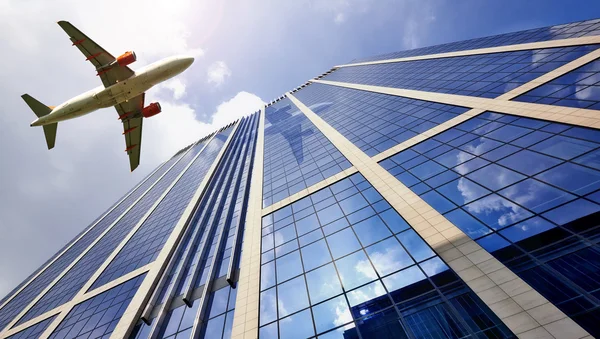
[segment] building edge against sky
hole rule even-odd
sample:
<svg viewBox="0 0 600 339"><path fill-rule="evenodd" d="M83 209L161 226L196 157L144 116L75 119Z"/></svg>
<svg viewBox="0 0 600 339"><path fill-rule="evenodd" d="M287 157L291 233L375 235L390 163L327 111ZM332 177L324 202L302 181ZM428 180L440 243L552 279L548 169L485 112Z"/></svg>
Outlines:
<svg viewBox="0 0 600 339"><path fill-rule="evenodd" d="M32 275L0 301L0 338L324 338L511 337L600 338L600 129L600 20L592 20L382 55L340 65L275 100L259 111L243 118L186 147L156 169Z"/></svg>

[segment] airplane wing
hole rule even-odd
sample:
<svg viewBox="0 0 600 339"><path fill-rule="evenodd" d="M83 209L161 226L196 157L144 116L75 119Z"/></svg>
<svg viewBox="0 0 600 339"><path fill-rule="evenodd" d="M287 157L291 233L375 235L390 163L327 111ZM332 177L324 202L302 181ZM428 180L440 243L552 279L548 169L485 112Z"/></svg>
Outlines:
<svg viewBox="0 0 600 339"><path fill-rule="evenodd" d="M85 55L86 59L91 62L98 72L98 75L106 88L118 82L133 76L135 72L126 66L121 66L115 63L112 67L103 69L103 67L108 65L114 62L117 59L109 53L79 30L70 23L66 21L59 21L58 23L61 27L69 36L74 45Z"/></svg>
<svg viewBox="0 0 600 339"><path fill-rule="evenodd" d="M145 93L138 96L127 101L114 106L122 119L123 125L123 133L125 137L126 147L126 151L129 156L131 172L138 167L140 159L141 141L143 117L139 113L144 106L144 101Z"/></svg>

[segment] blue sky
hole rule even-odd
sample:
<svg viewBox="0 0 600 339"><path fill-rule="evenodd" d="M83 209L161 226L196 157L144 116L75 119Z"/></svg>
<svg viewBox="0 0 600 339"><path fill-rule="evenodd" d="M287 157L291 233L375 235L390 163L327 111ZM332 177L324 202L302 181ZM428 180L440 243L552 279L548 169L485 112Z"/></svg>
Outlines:
<svg viewBox="0 0 600 339"><path fill-rule="evenodd" d="M274 98L338 64L360 57L514 31L600 17L600 1L458 1L426 0L410 1L374 0L220 1L106 1L103 8L92 8L88 1L0 0L0 62L0 100L4 103L0 115L0 246L0 295L4 295L160 163L180 148L241 115L247 114ZM101 83L56 23L67 19L115 55L133 49L139 57L134 69L169 55L184 53L196 56L195 64L178 78L150 91L146 100L161 102L164 112L145 123L141 165L134 173L129 173L121 132L114 110L106 109L60 125L55 149L47 152L41 129L28 127L34 116L18 96L27 92L48 105L55 105Z"/></svg>

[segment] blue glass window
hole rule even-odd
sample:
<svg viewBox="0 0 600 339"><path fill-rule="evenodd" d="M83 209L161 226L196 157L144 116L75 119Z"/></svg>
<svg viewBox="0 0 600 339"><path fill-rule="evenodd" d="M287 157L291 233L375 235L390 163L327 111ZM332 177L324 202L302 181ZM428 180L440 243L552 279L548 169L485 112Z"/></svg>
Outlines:
<svg viewBox="0 0 600 339"><path fill-rule="evenodd" d="M373 156L440 124L468 110L467 108L424 101L413 99L319 84L312 84L294 93L297 98L367 154Z"/></svg>
<svg viewBox="0 0 600 339"><path fill-rule="evenodd" d="M504 52L419 60L404 61L346 67L342 67L324 76L323 80L417 90L493 98L505 93L598 48L598 45L587 45ZM575 92L571 90L557 97L567 99ZM586 86L581 90L591 92L595 88ZM538 96L546 96L548 93L539 93ZM580 96L586 96L585 92Z"/></svg>
<svg viewBox="0 0 600 339"><path fill-rule="evenodd" d="M595 154L600 150L600 131L554 123L536 119L527 119L491 112L486 112L385 160L386 169L471 238L475 240L588 331L597 337L600 333L592 320L600 304L596 295L580 292L592 283L592 275L572 272L584 272L590 267L600 267L600 256L588 255L569 260L569 265L555 265L552 260L565 260L574 251L587 248L594 253L600 250L597 244L597 221L600 216L600 175ZM413 168L398 170L407 160L407 154L413 159L423 156L423 162L435 161L447 167L460 163L478 162L485 165L475 169L453 169L426 180L419 177ZM461 146L454 141L464 137L471 129L483 139L490 138L496 140L488 147L477 148L482 144L475 139ZM414 181L406 182L406 175L413 175ZM550 282L541 275L552 277L556 281ZM428 268L421 263L421 268L427 272Z"/></svg>
<svg viewBox="0 0 600 339"><path fill-rule="evenodd" d="M352 166L345 158L310 121L304 114L299 111L289 99L286 98L266 108L265 117L264 171L263 178L263 207L266 207L346 169Z"/></svg>
<svg viewBox="0 0 600 339"><path fill-rule="evenodd" d="M316 210L318 216L309 223L317 228L286 243L300 244L300 250L272 260L272 256L265 254L273 251L268 243L263 248L259 313L259 338L290 338L311 336L346 339L363 337L367 338L393 330L394 337L409 338L402 326L416 319L408 310L428 309L430 303L440 304L445 313L439 316L430 312L431 321L447 322L446 318L457 319L462 318L473 333L478 333L484 329L493 331L497 337L512 337L511 333L433 251L427 244L360 174L356 174L273 213L263 219L263 232L273 235L272 225L279 220L305 218L304 210ZM413 335L433 336L438 332L425 330L416 324L408 330ZM471 306L478 309L477 313L464 312L463 305L467 299ZM445 292L441 287L451 281L453 292ZM406 300L415 298L410 307L403 304ZM395 307L401 307L405 314L397 312ZM295 228L306 227L296 221ZM428 298L420 298L422 293L428 293Z"/></svg>
<svg viewBox="0 0 600 339"><path fill-rule="evenodd" d="M596 60L567 73L519 96L513 100L525 102L531 102L562 106L566 106L578 108L600 109L600 87L598 83L600 82L600 60Z"/></svg>
<svg viewBox="0 0 600 339"><path fill-rule="evenodd" d="M143 274L108 290L89 299L75 306L52 333L51 338L65 338L86 337L95 338L108 335L113 331L137 290L144 280L145 274Z"/></svg>

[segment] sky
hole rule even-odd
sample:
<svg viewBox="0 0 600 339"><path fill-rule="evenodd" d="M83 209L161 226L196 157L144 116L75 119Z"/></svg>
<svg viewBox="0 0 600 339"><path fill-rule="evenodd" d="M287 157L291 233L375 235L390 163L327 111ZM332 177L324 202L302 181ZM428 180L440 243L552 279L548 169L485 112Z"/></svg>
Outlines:
<svg viewBox="0 0 600 339"><path fill-rule="evenodd" d="M345 0L245 1L177 0L163 1L141 0L105 0L99 5L77 0L0 0L0 194L0 297L6 294L156 167L181 148L239 117L252 113L271 100L337 65L361 57L467 39L600 17L600 1L507 0L501 1L464 0ZM59 124L55 149L47 151L41 127L28 126L36 117L19 96L26 92L45 104L54 106L78 94L101 85L93 69L57 24L60 19L69 21L115 56L133 49L139 59L129 67L135 69L173 54L193 55L197 61L179 76L148 91L146 102L160 101L163 112L145 121L140 167L131 174L116 110L108 108Z"/></svg>

